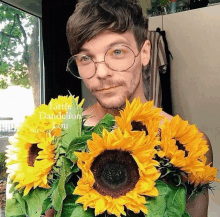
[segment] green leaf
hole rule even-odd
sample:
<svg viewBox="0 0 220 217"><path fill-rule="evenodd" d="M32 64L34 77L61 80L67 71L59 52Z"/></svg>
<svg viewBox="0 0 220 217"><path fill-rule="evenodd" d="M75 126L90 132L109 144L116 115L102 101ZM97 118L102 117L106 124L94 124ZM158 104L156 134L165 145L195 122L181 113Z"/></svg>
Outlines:
<svg viewBox="0 0 220 217"><path fill-rule="evenodd" d="M67 157L75 164L77 161L78 157L72 152L68 154Z"/></svg>
<svg viewBox="0 0 220 217"><path fill-rule="evenodd" d="M69 183L65 185L65 190L67 195L72 195L75 188L72 183Z"/></svg>
<svg viewBox="0 0 220 217"><path fill-rule="evenodd" d="M82 135L92 135L92 134L94 127L95 126L85 126L83 125L82 131Z"/></svg>
<svg viewBox="0 0 220 217"><path fill-rule="evenodd" d="M72 162L68 159L64 157L62 157L62 161L61 174L58 184L52 195L52 204L56 211L58 211L56 217L59 217L60 216L62 211L62 207L63 201L66 197L65 185L67 177L68 177L71 173Z"/></svg>
<svg viewBox="0 0 220 217"><path fill-rule="evenodd" d="M170 192L168 196L169 196L167 200L167 216L172 216L172 212L174 217L182 217L183 213L185 212L186 200L186 190L184 185L175 186L171 184L169 184Z"/></svg>
<svg viewBox="0 0 220 217"><path fill-rule="evenodd" d="M94 213L93 213L92 209L89 209L85 211L84 210L82 205L79 205L75 207L70 217L94 217Z"/></svg>
<svg viewBox="0 0 220 217"><path fill-rule="evenodd" d="M50 209L52 205L52 201L51 198L47 198L46 201L45 199L42 205L42 209L41 214L45 213L48 209Z"/></svg>
<svg viewBox="0 0 220 217"><path fill-rule="evenodd" d="M114 116L108 113L109 114L107 114L97 123L99 124L103 124L103 123L109 126L110 127L114 126L115 122Z"/></svg>
<svg viewBox="0 0 220 217"><path fill-rule="evenodd" d="M17 192L13 194L13 197L17 199L20 204L20 205L22 209L23 213L27 214L26 210L26 206L24 198L22 197L23 193L22 194Z"/></svg>
<svg viewBox="0 0 220 217"><path fill-rule="evenodd" d="M160 194L156 197L146 199L148 203L146 205L148 209L149 213L148 213L147 217L182 217L185 212L186 198L186 191L185 186L181 185L179 186L175 186L171 184L168 185L161 181L156 181L156 186Z"/></svg>
<svg viewBox="0 0 220 217"><path fill-rule="evenodd" d="M73 164L71 160L65 157L63 157L63 164L65 171L65 177L68 177L72 172L72 170Z"/></svg>
<svg viewBox="0 0 220 217"><path fill-rule="evenodd" d="M52 204L55 209L55 210L59 211L63 209L62 208L63 200L64 200L66 196L65 187L65 170L63 167L61 171L61 176L59 180L59 182L57 187L53 193L52 198Z"/></svg>
<svg viewBox="0 0 220 217"><path fill-rule="evenodd" d="M185 211L182 217L190 217L192 216Z"/></svg>
<svg viewBox="0 0 220 217"><path fill-rule="evenodd" d="M16 216L26 216L25 213L26 215L26 211L24 212L21 205L16 198L12 198L14 199L7 199L6 202L6 207L5 212L7 217Z"/></svg>
<svg viewBox="0 0 220 217"><path fill-rule="evenodd" d="M82 111L83 109L78 106L77 102L73 99L73 105L68 111L66 115L66 117L62 123L62 124L66 124L64 125L68 127L66 128L64 128L61 134L62 138L62 144L64 147L68 147L71 142L72 141L76 138L81 136L82 126Z"/></svg>
<svg viewBox="0 0 220 217"><path fill-rule="evenodd" d="M78 166L75 164L72 169L72 173L75 173L79 171L80 170Z"/></svg>
<svg viewBox="0 0 220 217"><path fill-rule="evenodd" d="M85 135L74 139L70 144L66 152L67 157L74 163L76 163L77 159L77 157L74 153L75 151L80 150L84 150L86 148L87 142L90 139L92 139L91 135Z"/></svg>
<svg viewBox="0 0 220 217"><path fill-rule="evenodd" d="M163 217L166 209L166 205L167 195L168 195L170 191L169 187L165 183L161 181L157 181L157 182L156 186L159 192L159 195L156 197L148 198L147 201L148 203L146 205L148 209L148 213L147 217Z"/></svg>
<svg viewBox="0 0 220 217"><path fill-rule="evenodd" d="M42 212L41 212L42 214L46 212L45 211L49 209L49 207L50 209L52 205L52 201L51 196L56 188L57 188L59 180L54 180L51 186L51 187L48 192L48 198L45 199L42 205Z"/></svg>
<svg viewBox="0 0 220 217"><path fill-rule="evenodd" d="M67 198L66 198L63 205L63 209L62 212L61 217L70 217L75 207L76 209L77 205L76 203L75 205L75 201L76 201L74 197L67 196L69 197Z"/></svg>
<svg viewBox="0 0 220 217"><path fill-rule="evenodd" d="M49 188L48 196L51 196L54 191L57 187L59 182L59 180L53 180L53 182L50 189Z"/></svg>
<svg viewBox="0 0 220 217"><path fill-rule="evenodd" d="M93 217L95 216L93 210L91 209L87 209L89 210L84 211L83 206L79 204L75 204L76 198L76 197L72 196L74 197L68 197L65 201L63 205L63 209L61 217Z"/></svg>
<svg viewBox="0 0 220 217"><path fill-rule="evenodd" d="M90 209L89 209L85 211L84 210L82 205L79 205L75 207L70 217L94 217L94 214L92 210Z"/></svg>
<svg viewBox="0 0 220 217"><path fill-rule="evenodd" d="M101 137L104 127L107 131L111 131L111 130L115 123L114 117L110 114L106 114L98 123L95 127L94 126L93 132L99 134Z"/></svg>
<svg viewBox="0 0 220 217"><path fill-rule="evenodd" d="M164 7L168 5L170 0L160 0L160 3L162 7Z"/></svg>
<svg viewBox="0 0 220 217"><path fill-rule="evenodd" d="M50 191L51 190L47 189L37 187L36 189L33 189L25 196L23 198L26 202L28 211L28 215L31 217L39 217L41 215L42 211L42 205L47 198Z"/></svg>

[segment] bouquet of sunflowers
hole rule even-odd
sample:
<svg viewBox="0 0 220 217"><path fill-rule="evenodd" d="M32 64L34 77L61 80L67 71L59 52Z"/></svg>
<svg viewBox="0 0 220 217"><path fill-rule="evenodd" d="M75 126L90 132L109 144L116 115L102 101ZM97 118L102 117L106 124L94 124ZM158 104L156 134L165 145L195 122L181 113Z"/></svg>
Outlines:
<svg viewBox="0 0 220 217"><path fill-rule="evenodd" d="M8 192L6 203L6 217L21 216L40 217L48 208L55 208L55 217L75 217L116 216L179 217L191 216L185 211L186 201L186 195L195 195L207 188L211 188L210 184L214 181L219 181L216 177L217 169L206 164L206 159L205 155L208 150L208 145L195 125L189 125L188 121L183 121L177 114L170 122L160 114L161 108L154 108L153 100L143 104L138 97L130 104L127 100L125 109L120 111L120 116L114 117L108 113L96 126L85 126L85 122L89 116L82 116L82 107L83 101L79 104L78 99L71 95L67 97L60 96L56 99L52 99L48 105L42 105L35 109L33 115L27 117L10 141L7 151Z"/></svg>

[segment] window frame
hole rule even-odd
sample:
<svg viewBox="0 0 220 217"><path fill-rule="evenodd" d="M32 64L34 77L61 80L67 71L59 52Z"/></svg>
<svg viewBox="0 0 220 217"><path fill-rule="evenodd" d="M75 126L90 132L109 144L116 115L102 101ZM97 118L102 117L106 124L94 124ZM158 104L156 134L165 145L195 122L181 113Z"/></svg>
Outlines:
<svg viewBox="0 0 220 217"><path fill-rule="evenodd" d="M39 44L40 66L40 100L40 104L45 104L45 74L44 59L43 44L42 27L42 14L37 13L29 10L26 8L22 7L19 3L15 4L16 3L9 0L1 0L0 2L14 8L22 11L38 18L39 20Z"/></svg>

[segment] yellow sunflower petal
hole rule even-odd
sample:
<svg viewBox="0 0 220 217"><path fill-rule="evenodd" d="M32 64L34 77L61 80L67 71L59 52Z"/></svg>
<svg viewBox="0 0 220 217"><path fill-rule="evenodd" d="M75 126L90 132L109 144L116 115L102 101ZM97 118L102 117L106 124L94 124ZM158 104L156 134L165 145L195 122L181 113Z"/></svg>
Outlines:
<svg viewBox="0 0 220 217"><path fill-rule="evenodd" d="M198 128L194 125L189 125L188 121L184 121L177 115L170 120L172 121L165 120L161 129L161 144L160 142L161 149L158 153L159 157L163 158L165 157L170 160L170 163L184 171L188 174L190 182L195 184L195 185L207 183L212 180L213 182L217 175L212 172L216 169L211 170L206 164L205 166L206 160L205 153L207 153L208 149L207 141L204 140L201 133L199 133Z"/></svg>
<svg viewBox="0 0 220 217"><path fill-rule="evenodd" d="M117 216L125 215L124 206L136 213L142 212L147 213L147 209L145 206L146 201L144 195L157 196L158 192L155 186L155 180L159 177L160 173L154 167L159 163L154 160L155 152L152 145L146 145L146 141L152 141L142 133L144 132L136 132L135 136L129 133L122 134L122 129L118 128L111 132L105 131L101 137L94 133L92 136L92 140L88 141L89 152L76 153L78 160L77 164L82 170L82 177L79 181L73 193L81 196L77 201L77 203L82 203L84 208L90 207L95 209L95 215L98 215L106 211L110 214L114 214ZM123 161L127 168L128 162L133 162L133 164L137 169L136 174L138 174L139 180L136 185L132 187L134 189L124 193L116 198L113 197L114 193L107 188L100 191L103 187L100 183L104 182L97 182L97 178L96 173L102 166L107 165L103 163L105 158L110 162L114 162L121 161L125 156L129 156L129 161L125 160ZM94 167L95 164L99 165L98 168ZM109 169L103 169L108 173ZM104 159L99 161L97 160L103 158ZM101 193L106 191L109 193ZM105 182L108 183L107 179Z"/></svg>

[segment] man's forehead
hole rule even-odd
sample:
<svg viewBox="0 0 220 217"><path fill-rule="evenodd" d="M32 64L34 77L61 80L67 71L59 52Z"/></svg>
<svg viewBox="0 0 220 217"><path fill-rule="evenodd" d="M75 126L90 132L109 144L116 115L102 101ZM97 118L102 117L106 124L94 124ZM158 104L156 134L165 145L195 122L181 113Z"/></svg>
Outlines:
<svg viewBox="0 0 220 217"><path fill-rule="evenodd" d="M99 33L99 34L89 41L85 42L81 48L80 47L80 52L83 51L90 51L98 49L107 49L118 44L123 44L129 46L133 48L137 47L136 45L136 41L134 36L132 32L119 33L107 31Z"/></svg>

